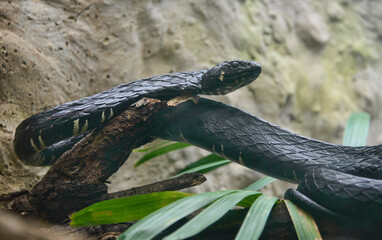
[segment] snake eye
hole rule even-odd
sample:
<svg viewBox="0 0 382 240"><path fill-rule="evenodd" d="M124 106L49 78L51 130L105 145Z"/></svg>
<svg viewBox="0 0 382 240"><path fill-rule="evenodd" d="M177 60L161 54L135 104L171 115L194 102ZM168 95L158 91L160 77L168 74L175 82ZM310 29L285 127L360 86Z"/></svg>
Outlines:
<svg viewBox="0 0 382 240"><path fill-rule="evenodd" d="M235 68L239 67L239 64L237 62L233 62L232 65L233 68Z"/></svg>

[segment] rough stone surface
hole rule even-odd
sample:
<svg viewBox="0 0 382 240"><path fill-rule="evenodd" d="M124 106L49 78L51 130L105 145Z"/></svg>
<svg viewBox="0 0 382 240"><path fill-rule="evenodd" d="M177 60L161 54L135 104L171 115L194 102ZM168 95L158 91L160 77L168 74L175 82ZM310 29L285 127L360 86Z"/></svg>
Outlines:
<svg viewBox="0 0 382 240"><path fill-rule="evenodd" d="M328 16L331 21L340 21L342 20L344 16L344 12L342 7L341 6L338 2L332 1L333 2L329 2L327 6L327 12Z"/></svg>
<svg viewBox="0 0 382 240"><path fill-rule="evenodd" d="M296 29L298 37L309 47L312 48L321 47L326 44L329 39L330 35L326 28L326 25L322 18L320 14L318 13L307 4L302 4L301 8L297 12L297 18L295 24Z"/></svg>
<svg viewBox="0 0 382 240"><path fill-rule="evenodd" d="M372 120L369 144L382 144L381 69L381 17L382 1L339 1L335 3L329 0L267 1L197 0L177 2L169 0L141 1L108 0L102 1L64 0L60 1L0 1L0 193L31 187L44 173L45 169L26 167L16 159L12 146L13 133L17 125L25 118L42 110L101 91L122 83L148 76L185 70L195 70L212 66L221 61L229 59L246 59L258 61L263 67L263 73L255 83L228 96L214 98L245 110L286 128L311 137L340 144L345 121L351 112L362 110L371 114ZM118 190L167 178L190 162L207 153L190 148L184 151L172 153L149 162L136 169L132 166L140 155L135 153L112 179L111 190ZM233 163L207 175L210 180L194 191L240 188L246 186L261 175ZM271 184L268 189L278 195L282 195L279 185Z"/></svg>

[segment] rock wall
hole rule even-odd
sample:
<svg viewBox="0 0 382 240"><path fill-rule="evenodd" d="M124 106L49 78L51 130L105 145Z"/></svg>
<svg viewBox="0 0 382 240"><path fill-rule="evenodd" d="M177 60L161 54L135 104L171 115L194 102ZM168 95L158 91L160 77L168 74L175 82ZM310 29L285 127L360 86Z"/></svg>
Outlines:
<svg viewBox="0 0 382 240"><path fill-rule="evenodd" d="M13 134L16 127L23 119L40 111L62 103L84 97L123 83L144 77L186 70L195 70L212 66L226 59L246 59L258 61L263 66L263 73L256 82L227 96L214 98L250 112L293 131L315 138L340 144L345 121L351 112L362 110L371 114L372 119L370 144L382 144L381 72L382 34L382 2L376 1L325 0L319 1L300 0L296 1L208 0L176 1L167 0L147 1L107 0L103 1L67 0L63 1L0 1L0 193L31 187L45 172L46 168L26 167L16 159L12 146ZM116 190L167 178L182 167L206 153L193 148L151 161L135 170L132 165L140 155L134 154L125 165L112 179L111 189ZM244 187L260 175L233 163L208 175L209 181L196 191ZM271 185L276 194L280 193L279 185Z"/></svg>

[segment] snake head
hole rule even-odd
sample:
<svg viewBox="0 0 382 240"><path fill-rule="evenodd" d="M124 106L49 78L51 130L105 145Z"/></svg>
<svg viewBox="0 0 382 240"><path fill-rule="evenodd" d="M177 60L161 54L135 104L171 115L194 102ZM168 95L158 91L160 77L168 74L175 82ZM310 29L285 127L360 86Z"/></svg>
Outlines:
<svg viewBox="0 0 382 240"><path fill-rule="evenodd" d="M227 61L223 62L216 66L208 70L202 77L201 83L204 95L205 94L222 95L227 93L232 92L244 86L249 84L257 78L261 72L261 66L257 63L252 61L240 60L235 60L233 61Z"/></svg>

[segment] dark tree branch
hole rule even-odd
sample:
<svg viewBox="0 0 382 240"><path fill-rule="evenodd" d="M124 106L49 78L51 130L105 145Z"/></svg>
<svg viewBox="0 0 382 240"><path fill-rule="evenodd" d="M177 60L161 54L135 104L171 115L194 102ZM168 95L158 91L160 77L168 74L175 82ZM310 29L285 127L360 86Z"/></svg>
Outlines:
<svg viewBox="0 0 382 240"><path fill-rule="evenodd" d="M150 121L149 117L159 109L167 106L166 102L162 102L154 99L142 99L142 100L111 120L108 124L101 129L94 131L68 151L61 157L57 161L49 170L42 180L32 189L29 200L31 206L36 209L39 217L55 222L63 220L71 213L96 202L107 199L107 186L104 182L114 173L115 173L128 157L133 149L143 143L147 138L150 131L148 129Z"/></svg>
<svg viewBox="0 0 382 240"><path fill-rule="evenodd" d="M133 149L151 141L150 133L161 126L151 124L151 117L160 110L171 108L166 101L144 98L119 115L114 118L103 128L95 130L57 160L44 177L30 192L22 192L11 196L3 197L2 206L6 205L8 209L29 215L36 215L40 218L53 222L59 222L65 219L72 213L94 203L108 198L106 181L126 160ZM191 175L170 180L128 191L130 195L134 191L139 193L186 188L203 182L203 177L199 175ZM171 117L171 113L163 115L163 123ZM115 197L121 193L115 193L110 195Z"/></svg>
<svg viewBox="0 0 382 240"><path fill-rule="evenodd" d="M122 191L111 193L107 196L111 199L143 194L156 192L167 191L174 191L184 189L190 187L199 185L206 181L205 176L199 173L187 173L180 176L174 178L168 179L150 184L138 187L136 187Z"/></svg>

